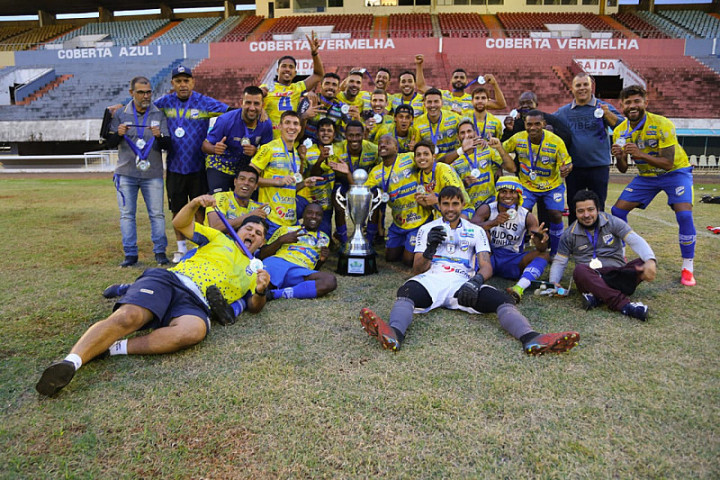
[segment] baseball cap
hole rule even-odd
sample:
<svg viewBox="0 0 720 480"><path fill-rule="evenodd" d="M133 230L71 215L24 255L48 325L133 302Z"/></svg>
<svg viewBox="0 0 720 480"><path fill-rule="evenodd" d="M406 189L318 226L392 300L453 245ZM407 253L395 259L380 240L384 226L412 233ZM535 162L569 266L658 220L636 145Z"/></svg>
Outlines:
<svg viewBox="0 0 720 480"><path fill-rule="evenodd" d="M192 73L191 69L182 65L179 65L172 70L172 74L171 78L173 78L179 75L186 75L190 77L192 77Z"/></svg>

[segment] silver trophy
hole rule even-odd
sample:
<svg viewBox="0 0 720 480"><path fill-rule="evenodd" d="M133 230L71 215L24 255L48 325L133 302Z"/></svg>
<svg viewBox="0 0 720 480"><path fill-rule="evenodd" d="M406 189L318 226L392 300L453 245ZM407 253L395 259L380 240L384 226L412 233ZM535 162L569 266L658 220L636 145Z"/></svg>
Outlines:
<svg viewBox="0 0 720 480"><path fill-rule="evenodd" d="M336 201L350 219L353 225L353 230L346 245L339 254L338 273L346 275L361 275L377 273L376 254L371 245L363 234L362 229L377 207L382 203L381 198L382 194L378 190L374 196L369 188L363 185L369 176L365 170L358 169L353 172L354 185L349 188L346 196L342 195L340 188L336 192Z"/></svg>

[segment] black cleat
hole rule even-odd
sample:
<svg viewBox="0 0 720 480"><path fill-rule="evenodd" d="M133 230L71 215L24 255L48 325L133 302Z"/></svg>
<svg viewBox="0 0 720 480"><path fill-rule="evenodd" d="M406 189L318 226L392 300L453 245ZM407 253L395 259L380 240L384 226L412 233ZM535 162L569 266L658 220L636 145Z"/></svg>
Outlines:
<svg viewBox="0 0 720 480"><path fill-rule="evenodd" d="M55 394L69 383L75 375L75 367L73 363L66 360L54 363L46 368L36 386L36 390L42 395L51 396Z"/></svg>
<svg viewBox="0 0 720 480"><path fill-rule="evenodd" d="M170 261L164 252L162 253L156 253L155 255L155 259L158 265L160 266L164 266L170 264Z"/></svg>
<svg viewBox="0 0 720 480"><path fill-rule="evenodd" d="M232 308L225 299L217 286L211 285L206 290L206 297L210 306L211 314L211 319L224 326L229 325L233 325L236 321L236 317Z"/></svg>
<svg viewBox="0 0 720 480"><path fill-rule="evenodd" d="M126 293L129 288L131 284L127 284L123 283L124 284L115 284L111 285L104 290L102 294L104 298L110 299L111 298L121 297Z"/></svg>

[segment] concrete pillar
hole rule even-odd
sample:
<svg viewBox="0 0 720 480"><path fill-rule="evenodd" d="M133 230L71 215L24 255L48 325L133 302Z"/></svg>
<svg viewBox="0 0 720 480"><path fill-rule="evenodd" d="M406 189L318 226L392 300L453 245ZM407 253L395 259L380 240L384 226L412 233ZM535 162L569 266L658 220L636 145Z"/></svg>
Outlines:
<svg viewBox="0 0 720 480"><path fill-rule="evenodd" d="M225 0L224 3L224 19L226 19L231 16L235 16L237 14L234 1Z"/></svg>
<svg viewBox="0 0 720 480"><path fill-rule="evenodd" d="M99 14L99 18L98 21L101 22L110 22L114 19L114 14L112 10L110 10L106 7L100 6L98 9Z"/></svg>
<svg viewBox="0 0 720 480"><path fill-rule="evenodd" d="M56 23L56 19L55 15L46 11L42 10L38 10L39 26L42 27L48 25L53 25Z"/></svg>
<svg viewBox="0 0 720 480"><path fill-rule="evenodd" d="M160 10L160 17L163 19L168 19L170 20L174 18L174 15L172 7L167 4L163 3L162 2L159 6Z"/></svg>

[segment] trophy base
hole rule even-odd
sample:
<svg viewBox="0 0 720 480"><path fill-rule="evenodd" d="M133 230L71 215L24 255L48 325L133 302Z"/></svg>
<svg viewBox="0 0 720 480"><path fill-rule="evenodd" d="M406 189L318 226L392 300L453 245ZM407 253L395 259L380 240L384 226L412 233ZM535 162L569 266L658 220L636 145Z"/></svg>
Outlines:
<svg viewBox="0 0 720 480"><path fill-rule="evenodd" d="M341 252L339 254L337 273L343 275L360 276L378 273L376 258L376 253L372 253L364 255L354 255Z"/></svg>

